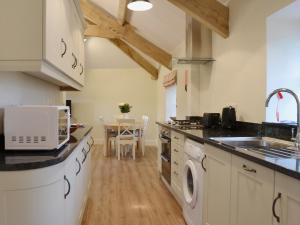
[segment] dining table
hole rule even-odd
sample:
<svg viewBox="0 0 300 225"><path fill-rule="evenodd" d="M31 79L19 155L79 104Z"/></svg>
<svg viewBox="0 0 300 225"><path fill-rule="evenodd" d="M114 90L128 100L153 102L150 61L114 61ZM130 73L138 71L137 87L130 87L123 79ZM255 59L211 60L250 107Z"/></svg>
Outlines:
<svg viewBox="0 0 300 225"><path fill-rule="evenodd" d="M117 134L119 125L117 122L107 122L109 123L104 123L104 148L103 150L104 156L108 156L109 151L112 150L108 147L110 146L109 141L110 135L112 132L116 132ZM137 121L135 124L135 128L138 132L138 149L141 150L141 142L143 126L143 122Z"/></svg>

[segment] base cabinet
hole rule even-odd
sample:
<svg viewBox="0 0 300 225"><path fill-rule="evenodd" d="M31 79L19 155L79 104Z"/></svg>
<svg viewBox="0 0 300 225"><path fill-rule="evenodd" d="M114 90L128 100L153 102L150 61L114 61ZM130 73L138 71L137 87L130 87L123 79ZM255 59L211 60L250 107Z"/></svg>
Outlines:
<svg viewBox="0 0 300 225"><path fill-rule="evenodd" d="M184 136L176 132L172 132L171 135L171 186L174 193L175 197L180 204L182 204L183 198L182 183L184 160Z"/></svg>
<svg viewBox="0 0 300 225"><path fill-rule="evenodd" d="M282 174L275 172L275 193L273 202L274 204L273 217L274 225L300 225L300 181Z"/></svg>
<svg viewBox="0 0 300 225"><path fill-rule="evenodd" d="M85 206L86 201L88 194L90 180L91 166L91 143L89 134L79 145L65 161L57 165L40 169L32 170L8 172L0 172L0 225L80 225Z"/></svg>
<svg viewBox="0 0 300 225"><path fill-rule="evenodd" d="M64 194L64 185L63 180L59 180L54 183L45 186L27 189L13 190L4 190L0 192L1 205L0 220L0 225L64 225L64 199L60 197Z"/></svg>
<svg viewBox="0 0 300 225"><path fill-rule="evenodd" d="M212 146L205 145L205 151L206 157L203 163L204 167L206 170L204 177L204 206L203 208L204 212L203 225L229 225L230 221L230 193L231 161L231 154L219 150Z"/></svg>
<svg viewBox="0 0 300 225"><path fill-rule="evenodd" d="M274 171L267 168L246 160L240 157L232 156L232 173L231 196L231 225L268 225L272 224L272 208L274 188Z"/></svg>

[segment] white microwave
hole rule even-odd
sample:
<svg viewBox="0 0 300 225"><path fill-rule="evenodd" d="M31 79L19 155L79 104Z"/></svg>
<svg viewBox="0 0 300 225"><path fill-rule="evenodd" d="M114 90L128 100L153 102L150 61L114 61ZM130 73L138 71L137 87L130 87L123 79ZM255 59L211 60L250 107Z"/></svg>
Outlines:
<svg viewBox="0 0 300 225"><path fill-rule="evenodd" d="M66 106L11 106L4 109L4 124L5 146L5 150L52 150L60 148L70 140L70 109Z"/></svg>

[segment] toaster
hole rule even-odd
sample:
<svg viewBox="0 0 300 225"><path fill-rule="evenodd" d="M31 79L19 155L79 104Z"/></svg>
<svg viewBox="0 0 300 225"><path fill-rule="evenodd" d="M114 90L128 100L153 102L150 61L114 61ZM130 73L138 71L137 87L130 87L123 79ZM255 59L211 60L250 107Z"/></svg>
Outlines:
<svg viewBox="0 0 300 225"><path fill-rule="evenodd" d="M211 128L218 127L220 124L220 114L218 113L204 113L203 116L203 126L207 128Z"/></svg>

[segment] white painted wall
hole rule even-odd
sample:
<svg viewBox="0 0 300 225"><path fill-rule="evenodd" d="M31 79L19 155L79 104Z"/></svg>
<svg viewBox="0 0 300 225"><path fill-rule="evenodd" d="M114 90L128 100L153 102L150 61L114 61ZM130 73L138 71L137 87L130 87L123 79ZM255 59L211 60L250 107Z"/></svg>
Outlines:
<svg viewBox="0 0 300 225"><path fill-rule="evenodd" d="M4 133L3 132L3 108L8 105L18 105L22 104L41 105L57 105L62 103L62 95L57 86L50 84L31 76L22 73L12 72L0 72L0 130L0 134Z"/></svg>
<svg viewBox="0 0 300 225"><path fill-rule="evenodd" d="M230 14L230 37L225 39L213 32L213 57L217 60L210 66L200 66L199 71L200 81L199 114L201 115L205 112L221 112L223 107L232 104L237 106L237 116L238 120L252 122L261 122L265 120L265 102L267 91L266 87L267 65L267 31L266 20L268 16L292 2L294 0L283 0L279 1L267 0L253 0L249 1L243 0L232 0L229 2ZM181 66L177 86L180 93L177 92L177 114L179 118L189 114L188 107L188 97L183 91L183 72L185 68ZM158 83L158 95L163 94L161 83ZM164 112L160 103L158 107L159 112ZM161 69L160 76L165 75L165 69ZM176 49L180 49L183 55L182 44ZM163 117L158 116L159 120Z"/></svg>
<svg viewBox="0 0 300 225"><path fill-rule="evenodd" d="M67 92L67 99L72 99L73 109L73 117L79 122L89 124L94 126L93 134L97 141L99 142L103 141L104 136L103 131L103 124L99 121L99 117L102 116L105 122L114 121L116 116L121 114L117 105L121 102L126 102L133 106L130 116L141 121L142 115L148 115L150 119L149 131L146 138L149 144L154 144L154 140L156 139L156 129L155 125L157 108L156 81L152 80L149 74L142 69L139 68L125 69L100 69L87 71L86 78L86 85L82 92Z"/></svg>
<svg viewBox="0 0 300 225"><path fill-rule="evenodd" d="M225 39L214 33L213 36L213 57L217 60L213 64L212 71L201 75L200 104L201 112L209 111L214 112L220 112L223 107L229 104L233 104L237 105L237 116L238 120L253 122L261 122L265 120L265 108L264 104L266 97L266 76L267 64L266 57L267 53L266 46L266 36L267 32L266 21L267 17L277 10L293 1L290 0L283 0L279 1L267 0L253 0L249 1L239 0L233 0L229 2L230 14L230 37Z"/></svg>
<svg viewBox="0 0 300 225"><path fill-rule="evenodd" d="M296 92L300 97L300 21L300 1L296 1L296 2L286 7L270 16L267 21L268 31L267 37L268 59L267 93L269 93L278 88L288 88ZM297 116L296 103L293 97L288 94L283 93L284 99L279 101L279 105L280 121L297 121ZM276 117L276 111L277 98L274 96L267 111L266 120L272 122L277 122Z"/></svg>

